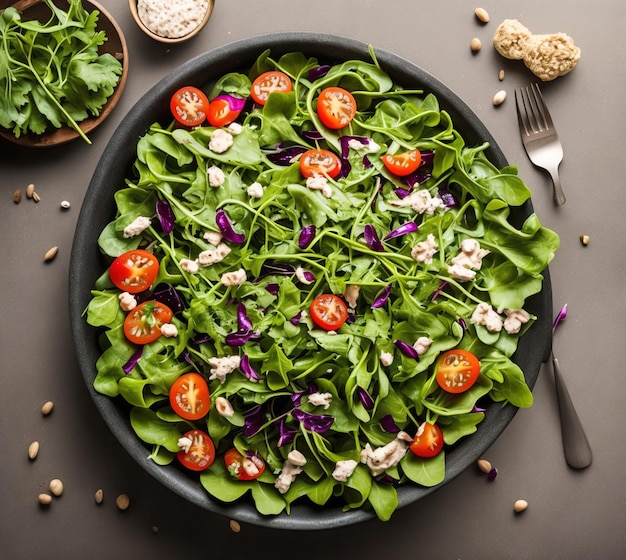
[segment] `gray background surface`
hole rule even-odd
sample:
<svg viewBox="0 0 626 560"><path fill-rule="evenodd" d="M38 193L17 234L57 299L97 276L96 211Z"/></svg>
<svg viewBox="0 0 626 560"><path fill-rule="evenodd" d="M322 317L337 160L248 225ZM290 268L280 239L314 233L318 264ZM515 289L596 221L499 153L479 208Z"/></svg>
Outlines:
<svg viewBox="0 0 626 560"><path fill-rule="evenodd" d="M621 0L497 1L484 2L492 22L481 26L472 15L477 5L461 0L439 2L351 0L317 0L314 4L283 0L218 0L210 23L198 38L181 46L166 46L150 41L135 27L125 0L101 0L125 32L130 51L130 75L120 103L107 122L91 135L92 147L78 141L60 148L32 151L0 140L0 504L0 556L1 560L173 558L276 557L341 559L415 558L470 559L624 558L626 554L624 463L626 459L623 431L626 422L624 357L626 299L624 295L626 222L624 218L624 117L626 5ZM561 235L561 247L551 267L555 311L568 302L569 316L558 332L555 349L594 450L594 464L585 471L573 471L564 464L552 372L544 366L536 386L534 407L520 412L485 456L500 470L492 484L473 467L423 501L399 510L387 524L374 521L332 531L288 532L244 525L239 535L230 531L228 519L207 513L161 486L124 452L93 406L75 361L68 316L68 268L75 223L89 179L108 140L129 109L157 81L190 57L233 40L268 32L291 30L321 31L347 36L399 54L436 76L460 96L485 123L508 158L533 191L534 206L543 224ZM568 32L584 52L580 64L572 73L542 87L566 150L561 172L568 201L564 208L553 207L549 177L526 160L517 129L512 89L534 79L520 62L505 61L490 46L495 27L506 18L517 18L535 33ZM39 508L37 496L57 476L65 482L65 494L46 509ZM12 203L12 192L33 182L42 200ZM128 492L132 507L122 513L114 505L116 495ZM30 463L26 450L33 439L42 443L38 459ZM491 98L502 87L510 94L503 105L494 109ZM513 513L513 502L522 497L531 505L521 516ZM44 252L55 244L60 248L57 258L47 265L43 261ZM483 40L483 50L473 56L468 45L474 35ZM47 399L56 402L53 414L43 418L39 409ZM92 496L99 487L105 491L104 504L96 506ZM582 247L579 236L590 235L590 246ZM67 212L59 208L64 198L73 204ZM497 76L502 67L507 75L501 84Z"/></svg>

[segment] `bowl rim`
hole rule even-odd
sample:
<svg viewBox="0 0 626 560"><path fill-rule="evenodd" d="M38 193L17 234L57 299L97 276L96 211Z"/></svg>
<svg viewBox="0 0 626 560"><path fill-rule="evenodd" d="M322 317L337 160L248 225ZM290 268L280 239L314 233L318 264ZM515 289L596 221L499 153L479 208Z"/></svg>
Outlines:
<svg viewBox="0 0 626 560"><path fill-rule="evenodd" d="M177 44L186 42L199 34L208 22L212 14L214 7L214 0L208 0L208 5L207 10L198 26L188 33L180 37L166 37L159 35L146 26L139 16L138 9L138 0L128 0L129 8L132 16L138 27L149 37L159 42L167 44Z"/></svg>
<svg viewBox="0 0 626 560"><path fill-rule="evenodd" d="M257 512L252 502L221 503L210 497L196 479L193 487L189 481L193 480L174 465L160 466L146 459L146 448L130 428L128 416L116 401L94 391L95 361L99 355L96 331L84 321L84 312L91 296L90 291L96 278L102 273L102 259L94 237L114 215L113 184L121 184L136 156L136 142L160 115L165 118L166 102L181 83L200 86L228 71L248 66L267 48L274 54L299 51L318 58L338 61L355 58L371 61L369 46L363 42L335 35L310 32L281 32L256 36L232 42L196 56L167 75L142 97L130 111L110 140L96 168L80 211L70 259L69 296L71 325L79 367L89 392L108 426L129 454L150 474L171 490L205 510L255 525L271 528L302 530L329 529L375 519L374 512L363 509L344 511L340 508L320 508L308 503L292 503L291 513L268 517ZM441 104L451 115L456 129L469 126L471 134L462 133L468 142L488 141L490 146L487 151L490 160L501 168L507 164L505 157L490 133L469 107L445 85L415 64L386 50L373 48L378 63L398 83L407 87L419 81L438 97ZM511 421L518 410L513 405L487 404L488 412L477 433L453 447L447 456L445 482L431 488L405 485L398 489L399 508L418 501L454 479L484 454ZM536 323L520 341L516 355L531 389L535 384L542 362L548 357L552 318L552 298L550 276L546 268L542 291L528 300L527 308L532 312L540 309ZM524 216L532 213L532 204L529 199L519 210Z"/></svg>
<svg viewBox="0 0 626 560"><path fill-rule="evenodd" d="M83 7L90 12L99 10L98 28L103 27L103 17L115 32L121 48L121 53L122 74L112 94L103 106L98 116L91 116L78 123L81 130L86 134L94 130L107 118L117 105L125 88L129 69L129 50L125 36L120 26L110 13L97 0L82 0ZM79 133L71 127L65 125L57 129L52 129L41 134L24 134L18 138L9 130L0 127L0 137L20 146L38 148L59 146L80 138ZM21 0L10 5L12 6L25 5L24 14L30 8L41 2L41 0ZM111 45L111 37L107 36L107 40L99 49L106 51L106 45ZM54 0L55 4L60 0Z"/></svg>

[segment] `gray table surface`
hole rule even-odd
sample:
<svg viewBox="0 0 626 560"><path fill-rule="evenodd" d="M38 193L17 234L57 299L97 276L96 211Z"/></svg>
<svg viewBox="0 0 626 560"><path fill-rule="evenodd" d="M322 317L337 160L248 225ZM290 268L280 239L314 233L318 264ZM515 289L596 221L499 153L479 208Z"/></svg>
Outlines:
<svg viewBox="0 0 626 560"><path fill-rule="evenodd" d="M93 146L77 141L57 149L31 150L0 142L0 357L0 559L175 558L242 557L344 558L541 559L624 558L626 554L624 461L626 454L622 429L626 422L624 358L626 336L624 178L626 169L624 116L626 5L622 0L485 1L492 20L483 26L473 16L475 5L464 0L421 2L406 0L318 0L313 4L282 0L218 0L210 23L198 38L184 45L167 47L151 41L136 28L125 0L101 0L124 30L130 50L130 75L120 103L106 123L91 135ZM319 532L269 530L244 524L240 533L231 532L228 519L201 510L159 484L125 453L93 406L76 363L68 316L68 271L70 250L81 202L99 158L114 130L141 95L180 63L213 47L261 33L288 30L322 31L346 36L397 53L429 71L456 92L480 117L533 192L534 207L543 224L559 233L562 245L550 268L555 311L567 302L570 314L558 334L555 349L595 454L591 468L576 472L565 465L551 368L544 367L535 388L535 406L521 411L485 455L500 471L491 484L473 467L427 498L398 511L388 523L370 521L355 526ZM568 32L584 52L580 64L571 74L542 86L565 148L561 174L569 202L562 208L553 207L549 177L528 162L517 131L513 89L534 79L521 63L503 60L490 45L496 26L506 18L517 18L535 33ZM57 476L65 482L65 494L46 509L39 508L37 496ZM42 201L13 204L12 192L34 182ZM114 497L128 492L132 506L122 514L115 506ZM502 106L494 108L491 97L503 87L510 95ZM42 444L35 462L28 461L27 448L34 439ZM57 244L59 256L47 265L42 261L46 249ZM523 497L530 505L522 515L513 514L513 503ZM483 41L483 50L473 56L468 45L474 35ZM53 414L44 418L39 410L47 399L56 402ZM96 506L92 496L99 487L105 491L104 504ZM59 209L63 199L72 202L69 211ZM579 241L583 233L591 238L586 248ZM503 83L497 81L500 68L507 70Z"/></svg>

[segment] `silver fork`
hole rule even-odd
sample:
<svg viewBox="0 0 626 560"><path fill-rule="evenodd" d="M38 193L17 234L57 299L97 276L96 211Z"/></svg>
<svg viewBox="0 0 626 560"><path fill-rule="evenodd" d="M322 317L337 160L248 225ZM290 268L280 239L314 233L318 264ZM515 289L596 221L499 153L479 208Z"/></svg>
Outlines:
<svg viewBox="0 0 626 560"><path fill-rule="evenodd" d="M565 203L566 199L562 189L558 169L563 157L563 149L553 122L538 85L532 84L529 86L515 91L515 97L518 120L522 142L529 158L533 164L546 170L550 174L553 184L553 195L555 205L561 205Z"/></svg>

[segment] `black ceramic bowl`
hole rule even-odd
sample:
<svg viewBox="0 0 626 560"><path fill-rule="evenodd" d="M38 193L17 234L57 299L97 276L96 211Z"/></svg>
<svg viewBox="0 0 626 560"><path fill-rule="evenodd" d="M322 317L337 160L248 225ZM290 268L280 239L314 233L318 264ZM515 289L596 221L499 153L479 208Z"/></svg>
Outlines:
<svg viewBox="0 0 626 560"><path fill-rule="evenodd" d="M102 416L126 450L154 477L179 495L205 509L240 521L273 528L306 530L335 528L374 518L374 512L363 510L343 512L340 504L321 508L308 503L297 503L292 506L290 515L284 514L274 517L263 516L257 512L252 501L223 504L208 496L196 478L174 465L162 467L147 459L148 449L136 436L130 425L127 409L118 401L94 392L95 365L100 353L97 330L85 323L83 313L90 299L90 291L107 266L96 245L101 230L115 217L114 191L122 187L136 156L136 143L154 121L170 122L169 98L182 84L201 86L229 71L247 69L265 49L270 48L275 59L285 52L301 51L318 59L321 63L354 59L371 60L366 44L336 36L299 32L266 35L234 42L197 56L168 75L140 99L115 132L96 169L86 194L77 225L71 257L70 280L70 302L71 322L78 360L85 382ZM448 88L432 76L408 61L388 52L375 50L377 60L395 82L407 88L421 88L436 95L470 146L489 141L488 158L499 167L507 165L506 159L488 131L471 110ZM546 269L542 291L528 302L526 309L538 316L538 320L520 342L514 359L524 372L529 386L534 386L541 364L549 349L552 309L550 278ZM500 435L516 413L516 408L494 403L488 406L487 413L476 434L465 439L446 452L446 482L451 480L476 461ZM407 485L399 489L399 507L418 501L438 488L427 488ZM533 211L530 201L517 210L520 221Z"/></svg>

